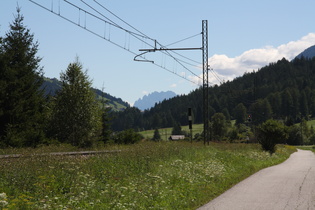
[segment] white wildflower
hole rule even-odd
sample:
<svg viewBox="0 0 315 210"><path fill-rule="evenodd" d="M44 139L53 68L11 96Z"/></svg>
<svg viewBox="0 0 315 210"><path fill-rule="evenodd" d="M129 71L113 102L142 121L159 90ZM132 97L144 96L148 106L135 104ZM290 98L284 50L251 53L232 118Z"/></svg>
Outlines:
<svg viewBox="0 0 315 210"><path fill-rule="evenodd" d="M6 193L2 192L4 193L0 193L0 207L4 207L8 205L7 198L7 197Z"/></svg>
<svg viewBox="0 0 315 210"><path fill-rule="evenodd" d="M3 200L7 199L7 197L6 193L2 192L4 193L0 193L0 199Z"/></svg>
<svg viewBox="0 0 315 210"><path fill-rule="evenodd" d="M8 205L8 202L5 200L0 200L0 207L4 207Z"/></svg>

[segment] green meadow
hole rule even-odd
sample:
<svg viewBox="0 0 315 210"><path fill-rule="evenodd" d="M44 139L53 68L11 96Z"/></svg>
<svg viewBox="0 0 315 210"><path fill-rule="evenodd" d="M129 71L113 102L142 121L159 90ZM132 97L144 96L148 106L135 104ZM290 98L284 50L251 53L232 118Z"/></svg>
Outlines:
<svg viewBox="0 0 315 210"><path fill-rule="evenodd" d="M66 156L30 155L46 152L68 151L72 149L63 145L56 147L47 147L31 150L0 150L1 154L12 153L28 153L26 157L22 158L0 159L0 209L145 209L194 209L206 203L248 176L263 168L280 163L289 157L291 153L295 151L294 147L279 145L276 153L272 155L260 149L260 145L248 144L211 143L205 147L202 142L193 143L185 142L142 142L138 144L107 147L106 150L121 150L121 152L86 156Z"/></svg>
<svg viewBox="0 0 315 210"><path fill-rule="evenodd" d="M168 140L172 132L173 127L172 129L171 127L169 128L162 128L158 129L162 140ZM201 134L203 131L203 124L193 124L192 127L193 136L197 133ZM142 135L147 139L152 139L154 135L154 130L145 130L147 131L138 132ZM190 134L190 131L188 125L186 126L181 126L183 132L184 131Z"/></svg>

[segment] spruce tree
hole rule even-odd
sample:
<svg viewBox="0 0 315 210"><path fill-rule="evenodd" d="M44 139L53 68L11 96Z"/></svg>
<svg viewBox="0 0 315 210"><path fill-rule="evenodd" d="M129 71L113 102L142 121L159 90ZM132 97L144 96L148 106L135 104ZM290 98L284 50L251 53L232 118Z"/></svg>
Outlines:
<svg viewBox="0 0 315 210"><path fill-rule="evenodd" d="M241 124L246 122L246 118L247 110L245 106L244 107L243 103L240 103L235 107L234 112L234 116L236 120L236 124Z"/></svg>
<svg viewBox="0 0 315 210"><path fill-rule="evenodd" d="M152 139L153 141L157 141L161 140L161 136L158 129L155 129L154 134Z"/></svg>
<svg viewBox="0 0 315 210"><path fill-rule="evenodd" d="M95 94L91 89L91 82L88 77L86 72L82 72L82 65L77 59L74 63L70 63L66 71L61 73L60 76L62 84L62 88L56 95L52 116L51 123L52 132L54 137L61 142L69 143L75 146L84 147L91 146L99 136L101 131L101 111L100 104L96 99Z"/></svg>
<svg viewBox="0 0 315 210"><path fill-rule="evenodd" d="M212 125L212 130L214 138L216 138L216 140L221 140L222 136L223 138L226 132L227 132L227 128L226 119L223 113L217 113L213 115L211 119Z"/></svg>
<svg viewBox="0 0 315 210"><path fill-rule="evenodd" d="M14 20L10 25L10 29L2 40L0 54L0 100L0 138L2 146L35 146L43 140L44 136L43 128L44 116L44 98L43 93L40 89L42 82L42 70L39 64L41 59L36 55L38 50L38 42L34 42L34 35L24 26L23 21L24 17L20 13L20 9L17 7L17 14Z"/></svg>
<svg viewBox="0 0 315 210"><path fill-rule="evenodd" d="M172 135L182 135L182 130L181 125L177 122L175 120L172 131Z"/></svg>
<svg viewBox="0 0 315 210"><path fill-rule="evenodd" d="M106 143L110 140L111 132L111 126L110 122L112 119L110 115L108 114L110 113L112 109L111 108L108 104L108 100L105 98L104 89L103 87L102 89L102 95L103 93L101 100L101 106L102 104L101 113L101 118L102 116L101 122L102 126L101 131L101 139L99 139L105 143Z"/></svg>

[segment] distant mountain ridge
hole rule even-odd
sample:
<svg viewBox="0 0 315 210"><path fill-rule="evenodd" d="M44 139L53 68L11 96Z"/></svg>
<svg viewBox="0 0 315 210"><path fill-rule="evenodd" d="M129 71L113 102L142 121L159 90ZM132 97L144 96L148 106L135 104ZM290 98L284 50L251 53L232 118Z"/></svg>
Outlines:
<svg viewBox="0 0 315 210"><path fill-rule="evenodd" d="M306 49L298 55L297 54L296 58L300 58L302 57L310 59L311 58L315 57L315 45L312 46Z"/></svg>
<svg viewBox="0 0 315 210"><path fill-rule="evenodd" d="M169 91L163 92L165 91L160 92L154 91L156 92L151 93L140 98L134 103L134 107L136 107L143 111L150 108L154 107L155 104L174 97L176 96L176 93Z"/></svg>
<svg viewBox="0 0 315 210"><path fill-rule="evenodd" d="M107 93L105 93L98 89L92 88L92 89L96 94L97 99L101 99L101 98L105 97L109 106L115 111L121 111L125 109L130 106L127 102L124 102L121 98L117 98ZM43 90L44 88L45 95L50 95L54 96L59 89L61 89L61 83L58 79L54 78L52 79L48 78L44 78L44 81L41 87Z"/></svg>

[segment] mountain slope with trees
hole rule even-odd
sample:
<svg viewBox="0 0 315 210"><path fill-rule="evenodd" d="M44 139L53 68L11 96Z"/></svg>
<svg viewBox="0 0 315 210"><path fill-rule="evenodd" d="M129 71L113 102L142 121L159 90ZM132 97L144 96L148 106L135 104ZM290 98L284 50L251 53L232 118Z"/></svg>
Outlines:
<svg viewBox="0 0 315 210"><path fill-rule="evenodd" d="M290 62L283 58L277 62L271 63L257 71L246 73L242 76L226 82L209 88L209 107L210 113L209 120L217 112L223 113L227 119L235 119L240 123L246 122L249 115L253 124L257 125L271 118L283 120L287 124L292 124L311 117L315 116L315 58L309 59L303 58L297 58ZM194 123L202 123L202 111L203 109L202 88L199 88L186 95L177 96L171 99L159 103L154 107L142 113L137 108L128 108L123 112L115 113L116 119L112 121L113 130L123 130L126 128L133 128L138 130L149 129L153 129L163 127L172 127L176 121L182 125L188 125L187 114L188 107L192 108Z"/></svg>
<svg viewBox="0 0 315 210"><path fill-rule="evenodd" d="M104 92L101 90L95 88L91 88L96 95L97 99L102 100L103 98L107 101L107 105L114 111L121 111L125 109L130 106L127 102L123 101L121 98L117 98L109 94ZM44 78L44 80L41 86L41 87L44 91L46 96L48 95L53 96L55 96L56 92L57 92L61 89L62 85L62 84L58 79L54 78L52 79L48 78Z"/></svg>

